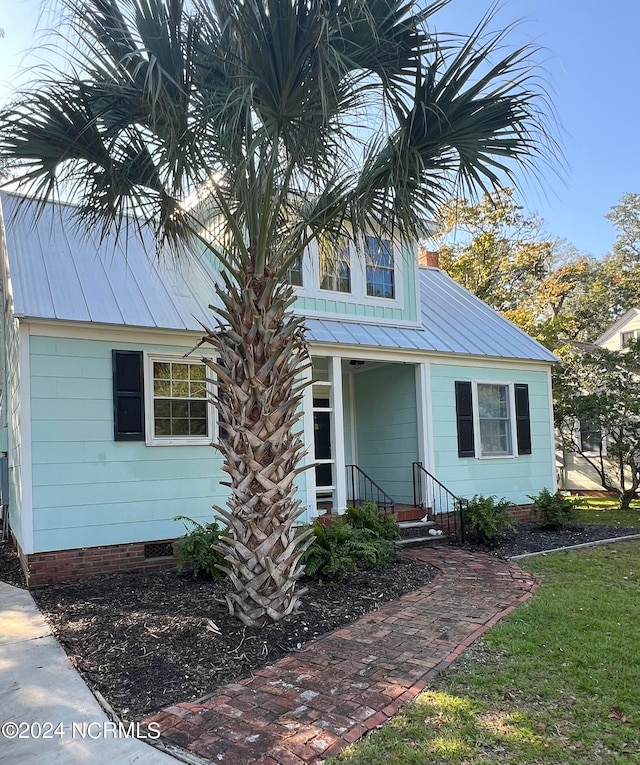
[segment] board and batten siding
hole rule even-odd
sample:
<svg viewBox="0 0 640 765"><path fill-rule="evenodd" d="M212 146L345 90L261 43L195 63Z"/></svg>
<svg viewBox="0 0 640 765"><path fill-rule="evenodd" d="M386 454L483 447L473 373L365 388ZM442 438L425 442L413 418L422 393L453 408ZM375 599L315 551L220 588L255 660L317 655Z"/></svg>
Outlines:
<svg viewBox="0 0 640 765"><path fill-rule="evenodd" d="M192 346L143 345L114 341L55 338L32 335L30 344L34 535L36 552L173 538L184 534L184 524L173 519L181 514L202 523L212 520L212 504L225 505L228 490L219 483L224 477L221 457L211 446L146 446L144 442L114 441L112 375L112 350L139 350L181 356Z"/></svg>
<svg viewBox="0 0 640 765"><path fill-rule="evenodd" d="M354 374L355 390L355 414L357 449L357 464L398 503L413 502L412 463L418 459L418 443L415 374L415 367L411 364L390 363L382 367Z"/></svg>
<svg viewBox="0 0 640 765"><path fill-rule="evenodd" d="M434 455L434 476L456 495L469 498L475 494L493 495L521 505L530 502L529 495L535 495L545 488L553 490L555 478L554 436L550 413L548 370L533 371L498 365L494 368L431 363L431 379ZM531 429L532 453L508 458L490 458L458 457L455 393L455 382L459 380L509 384L523 383L528 385Z"/></svg>

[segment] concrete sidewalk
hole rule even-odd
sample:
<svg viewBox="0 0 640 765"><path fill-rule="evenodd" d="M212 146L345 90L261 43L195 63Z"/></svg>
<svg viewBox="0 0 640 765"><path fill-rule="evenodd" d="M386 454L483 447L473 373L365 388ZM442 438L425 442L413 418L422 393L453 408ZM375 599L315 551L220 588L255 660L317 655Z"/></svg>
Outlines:
<svg viewBox="0 0 640 765"><path fill-rule="evenodd" d="M15 765L43 763L50 765L85 765L90 762L122 765L176 765L177 760L129 734L129 730L120 730L108 718L54 637L28 591L0 582L0 762Z"/></svg>

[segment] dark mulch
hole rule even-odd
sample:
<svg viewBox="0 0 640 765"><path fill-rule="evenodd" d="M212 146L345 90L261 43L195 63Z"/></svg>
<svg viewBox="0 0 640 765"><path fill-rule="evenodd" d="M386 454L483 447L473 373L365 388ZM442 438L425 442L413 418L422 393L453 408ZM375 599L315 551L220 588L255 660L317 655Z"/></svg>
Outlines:
<svg viewBox="0 0 640 765"><path fill-rule="evenodd" d="M528 553L554 549L600 540L636 534L640 533L640 528L625 528L595 525L579 526L571 526L566 529L559 531L543 528L537 523L531 522L523 522L518 524L515 530L504 534L491 543L479 544L470 542L465 546L469 549L479 550L499 557L508 558L512 556Z"/></svg>
<svg viewBox="0 0 640 765"><path fill-rule="evenodd" d="M256 669L276 661L308 641L356 619L380 605L431 581L436 571L423 564L400 560L386 570L361 572L351 575L338 586L321 588L313 584L303 600L303 610L296 615L262 629L243 627L220 601L227 585L194 579L171 572L154 573L144 572L101 575L79 582L34 590L33 595L75 665L90 685L100 691L116 711L130 719L136 719L172 703L196 699L212 692L219 686L251 675Z"/></svg>
<svg viewBox="0 0 640 765"><path fill-rule="evenodd" d="M23 588L26 586L22 570L17 553L11 540L0 541L0 581L5 582L14 586Z"/></svg>

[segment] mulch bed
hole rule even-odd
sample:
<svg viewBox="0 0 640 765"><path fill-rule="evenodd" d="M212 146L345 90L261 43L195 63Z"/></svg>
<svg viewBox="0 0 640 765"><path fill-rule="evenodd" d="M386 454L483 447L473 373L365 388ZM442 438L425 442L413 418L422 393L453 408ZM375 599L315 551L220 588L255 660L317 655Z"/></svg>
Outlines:
<svg viewBox="0 0 640 765"><path fill-rule="evenodd" d="M527 553L537 552L571 546L579 544L640 533L640 528L625 528L595 525L581 526L572 526L560 531L543 528L537 523L531 522L520 522L514 531L505 533L490 543L481 544L469 542L465 547L489 553L498 557L506 558Z"/></svg>
<svg viewBox="0 0 640 765"><path fill-rule="evenodd" d="M358 572L334 588L311 585L299 614L263 629L247 628L229 615L222 597L227 584L199 580L173 572L140 572L99 575L83 581L33 590L33 595L71 659L90 686L99 691L119 714L132 721L175 702L192 700L214 692L218 686L248 676L261 667L274 662L314 638L354 620L377 607L431 581L436 572L423 564L400 560L387 570ZM597 526L570 529L560 532L547 531L532 523L520 523L517 529L490 545L472 547L503 557L639 532L639 530ZM18 560L10 543L0 543L0 581L25 586Z"/></svg>
<svg viewBox="0 0 640 765"><path fill-rule="evenodd" d="M300 613L262 629L246 627L228 613L226 603L220 603L227 584L195 579L172 572L144 572L101 575L80 582L37 589L32 594L52 625L56 635L85 680L105 697L116 712L133 721L169 704L196 699L214 691L218 686L249 676L260 667L273 663L310 640L357 619L382 604L433 580L435 570L421 563L400 560L386 570L357 572L333 588L310 585Z"/></svg>

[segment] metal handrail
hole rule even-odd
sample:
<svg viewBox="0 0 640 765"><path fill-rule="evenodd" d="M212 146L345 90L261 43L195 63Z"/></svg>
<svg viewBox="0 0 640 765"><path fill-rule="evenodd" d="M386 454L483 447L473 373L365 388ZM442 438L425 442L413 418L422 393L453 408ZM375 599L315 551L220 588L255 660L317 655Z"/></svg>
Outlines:
<svg viewBox="0 0 640 765"><path fill-rule="evenodd" d="M348 502L354 506L367 502L373 502L382 510L387 514L393 513L395 506L395 500L388 494L368 475L357 464L346 465L347 477Z"/></svg>
<svg viewBox="0 0 640 765"><path fill-rule="evenodd" d="M413 479L414 505L427 510L427 515L449 538L462 544L465 542L464 513L469 501L457 496L452 492L434 476L426 470L421 462L412 462Z"/></svg>

